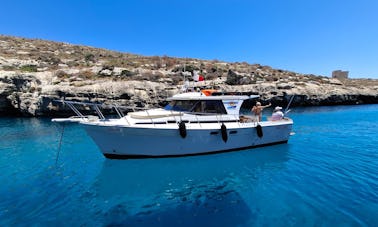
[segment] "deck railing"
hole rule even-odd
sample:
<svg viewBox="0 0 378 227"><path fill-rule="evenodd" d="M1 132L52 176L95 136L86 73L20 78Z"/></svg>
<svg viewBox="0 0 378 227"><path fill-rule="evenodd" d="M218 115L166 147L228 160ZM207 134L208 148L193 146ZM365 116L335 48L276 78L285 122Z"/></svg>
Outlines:
<svg viewBox="0 0 378 227"><path fill-rule="evenodd" d="M236 114L234 115L227 114L222 114L206 113L198 112L176 111L170 110L171 116L176 123L183 121L182 115L187 114L194 116L195 121L191 120L188 120L187 124L199 124L200 128L203 128L203 123L208 122L204 119L201 119L200 116L215 116L216 122L220 125L227 122L236 122L240 126L245 123L253 123L257 124L256 120L253 116ZM75 105L86 106L93 108L96 113L101 120L105 121L107 119L101 111L100 108L113 108L117 114L119 118L124 118L129 126L131 123L121 110L123 107L116 105L109 105L94 103L83 102L60 100L55 100L55 102L60 102L68 106L77 116L83 118L87 118L79 110ZM145 111L147 116L146 119L150 121L150 123L156 127L157 121L155 121L149 110L144 108L136 107L127 108L133 110L132 113L141 110ZM226 116L234 116L230 119L225 119ZM167 119L165 124L168 124L169 119ZM177 117L177 112L181 113Z"/></svg>

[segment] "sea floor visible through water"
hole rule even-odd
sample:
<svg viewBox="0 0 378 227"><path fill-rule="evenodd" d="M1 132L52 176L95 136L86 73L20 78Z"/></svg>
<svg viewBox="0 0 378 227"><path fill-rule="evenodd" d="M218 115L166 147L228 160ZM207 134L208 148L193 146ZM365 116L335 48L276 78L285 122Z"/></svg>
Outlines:
<svg viewBox="0 0 378 227"><path fill-rule="evenodd" d="M58 148L62 127L49 119L23 118L0 118L0 226L196 226L378 226L378 105L348 106L293 108L289 116L294 120L294 134L287 144L283 144L234 152L190 157L130 160L110 160L104 158L94 143L78 124L69 124L65 128L58 158Z"/></svg>

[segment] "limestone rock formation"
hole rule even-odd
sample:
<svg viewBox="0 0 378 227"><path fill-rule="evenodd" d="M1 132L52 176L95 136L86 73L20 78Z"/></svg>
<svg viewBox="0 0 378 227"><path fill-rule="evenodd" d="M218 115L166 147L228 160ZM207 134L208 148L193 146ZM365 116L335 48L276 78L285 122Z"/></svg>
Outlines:
<svg viewBox="0 0 378 227"><path fill-rule="evenodd" d="M183 84L183 78L191 80L191 84L200 88L214 88L226 91L244 91L260 93L262 101L271 102L275 105L286 105L292 94L296 97L293 104L299 106L322 105L358 104L378 103L378 80L366 79L351 79L341 80L329 78L323 76L305 75L256 64L252 65L245 63L231 63L191 59L184 59L165 57L147 57L110 51L94 48L46 41L0 36L0 115L49 116L60 114L68 114L62 105L53 100L70 100L122 105L126 107L125 111L130 111L139 107L159 107L165 104L165 98L179 92ZM191 74L195 69L205 77L205 81L193 83Z"/></svg>

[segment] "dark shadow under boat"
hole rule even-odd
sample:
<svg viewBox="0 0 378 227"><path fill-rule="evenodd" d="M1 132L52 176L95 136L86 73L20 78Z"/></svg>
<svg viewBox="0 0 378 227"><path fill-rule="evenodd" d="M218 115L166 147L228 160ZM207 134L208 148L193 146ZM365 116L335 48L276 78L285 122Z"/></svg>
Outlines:
<svg viewBox="0 0 378 227"><path fill-rule="evenodd" d="M274 172L282 170L289 159L288 152L290 144L283 144L278 146L248 150L241 152L220 154L216 155L165 159L121 160L104 160L101 172L97 177L93 186L97 199L109 201L116 201L114 207L109 210L109 217L121 213L126 216L115 217L116 223L109 220L111 225L125 224L130 225L143 225L170 226L175 225L193 226L198 220L211 226L233 226L243 224L249 220L252 214L239 191L243 191L244 184L255 184L261 171ZM223 218L227 215L227 219Z"/></svg>

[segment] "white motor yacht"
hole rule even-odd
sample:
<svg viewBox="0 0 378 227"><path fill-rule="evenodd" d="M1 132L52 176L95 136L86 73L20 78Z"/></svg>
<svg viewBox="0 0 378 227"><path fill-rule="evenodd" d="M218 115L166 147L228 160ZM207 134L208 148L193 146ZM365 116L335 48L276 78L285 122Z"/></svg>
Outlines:
<svg viewBox="0 0 378 227"><path fill-rule="evenodd" d="M198 92L189 92L175 95L168 99L169 103L165 108L152 109L134 112L130 112L125 116L116 108L120 118L114 119L107 119L100 113L99 118L79 122L103 153L105 157L113 159L159 157L170 157L206 154L239 150L288 142L294 121L286 117L278 121L263 121L259 122L253 117L240 113L241 107L246 100L255 99L260 96L243 93L221 93L208 91ZM96 104L96 112L98 108Z"/></svg>

